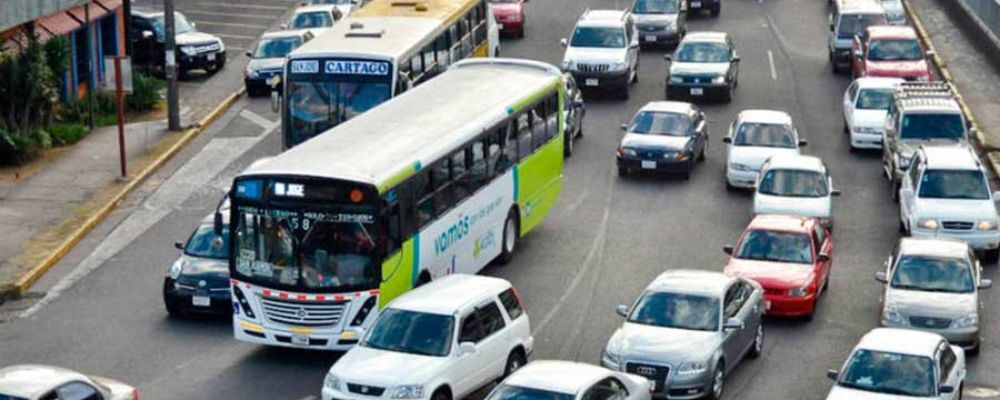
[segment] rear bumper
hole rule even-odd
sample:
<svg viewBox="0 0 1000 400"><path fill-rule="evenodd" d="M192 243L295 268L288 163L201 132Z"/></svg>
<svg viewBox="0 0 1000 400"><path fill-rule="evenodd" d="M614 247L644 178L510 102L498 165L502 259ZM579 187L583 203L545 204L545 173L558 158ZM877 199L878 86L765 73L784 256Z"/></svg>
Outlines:
<svg viewBox="0 0 1000 400"><path fill-rule="evenodd" d="M721 0L687 0L688 8L690 11L698 10L715 9L721 7Z"/></svg>
<svg viewBox="0 0 1000 400"><path fill-rule="evenodd" d="M499 31L502 34L508 35L523 32L524 26L524 19L516 21L501 21L497 23L502 26Z"/></svg>
<svg viewBox="0 0 1000 400"><path fill-rule="evenodd" d="M895 324L882 320L879 324L884 327L889 327L911 329L939 334L946 339L952 344L967 350L976 348L979 344L980 336L980 331L978 327L965 328L927 329L917 326L913 326L906 324Z"/></svg>
<svg viewBox="0 0 1000 400"><path fill-rule="evenodd" d="M642 31L641 28L637 34L641 45L655 46L656 45L675 45L679 42L681 38L679 33L676 29L672 30L667 30L667 29L656 31Z"/></svg>
<svg viewBox="0 0 1000 400"><path fill-rule="evenodd" d="M699 98L715 96L721 96L729 90L729 82L721 84L701 83L666 83L666 91L669 96L695 98ZM698 94L698 89L701 89L701 94Z"/></svg>
<svg viewBox="0 0 1000 400"><path fill-rule="evenodd" d="M882 149L882 134L880 133L875 134L863 133L856 133L852 131L850 134L850 138L851 146L855 148L866 149Z"/></svg>

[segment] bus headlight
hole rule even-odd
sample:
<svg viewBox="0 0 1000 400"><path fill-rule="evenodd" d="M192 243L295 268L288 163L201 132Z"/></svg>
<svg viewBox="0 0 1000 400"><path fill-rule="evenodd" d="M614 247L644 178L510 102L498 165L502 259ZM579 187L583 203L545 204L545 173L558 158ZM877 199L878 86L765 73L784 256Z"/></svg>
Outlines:
<svg viewBox="0 0 1000 400"><path fill-rule="evenodd" d="M371 296L364 302L359 310L355 315L350 325L353 326L360 326L364 322L371 311L375 306L377 300L377 296Z"/></svg>

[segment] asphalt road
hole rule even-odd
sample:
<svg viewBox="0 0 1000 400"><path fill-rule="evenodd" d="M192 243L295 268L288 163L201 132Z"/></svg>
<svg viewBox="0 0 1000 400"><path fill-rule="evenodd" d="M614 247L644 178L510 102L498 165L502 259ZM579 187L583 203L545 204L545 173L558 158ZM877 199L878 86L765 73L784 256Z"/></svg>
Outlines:
<svg viewBox="0 0 1000 400"><path fill-rule="evenodd" d="M712 133L707 162L699 165L690 181L658 177L618 178L614 171L614 151L622 132L617 128L647 101L662 99L665 66L661 50L642 53L640 79L628 100L588 98L585 134L565 168L566 183L558 205L545 222L524 240L512 264L483 272L509 279L517 286L531 315L536 344L535 359L567 359L598 363L602 347L620 321L613 311L617 304L630 302L652 278L666 269L687 268L721 270L726 258L721 246L733 242L749 219L750 194L726 192L723 183L724 148L720 139L737 112L751 108L770 108L789 111L809 145L804 152L823 157L843 195L836 200L836 246L831 284L814 321L767 321L764 357L738 366L727 382L727 399L823 399L832 383L824 377L827 368L838 368L856 341L877 323L880 289L873 277L896 240L896 210L880 172L877 154L850 154L841 128L840 99L849 79L831 74L825 49L826 1L805 0L726 0L720 19L702 17L689 22L689 30L724 30L733 35L742 59L740 85L731 104L705 104ZM153 181L164 185L155 193L141 192L78 250L62 279L48 278L60 296L0 306L0 316L28 311L31 316L0 323L0 365L34 362L60 365L117 378L138 386L143 399L202 399L225 398L290 400L317 397L325 372L338 355L262 347L234 341L227 319L197 318L177 320L167 318L160 299L162 277L177 254L171 243L185 236L212 207L231 177L251 161L279 150L277 134L264 134L272 115L265 99L243 100L177 161ZM502 54L559 63L563 51L559 43L585 8L624 8L625 0L536 0L529 3L527 38L503 42ZM1000 380L1000 320L987 316L982 323L986 334L981 355L969 361L969 386L996 387ZM996 306L1000 298L996 288L986 293L986 304ZM998 266L987 266L985 276L996 279ZM73 273L86 266L90 274Z"/></svg>

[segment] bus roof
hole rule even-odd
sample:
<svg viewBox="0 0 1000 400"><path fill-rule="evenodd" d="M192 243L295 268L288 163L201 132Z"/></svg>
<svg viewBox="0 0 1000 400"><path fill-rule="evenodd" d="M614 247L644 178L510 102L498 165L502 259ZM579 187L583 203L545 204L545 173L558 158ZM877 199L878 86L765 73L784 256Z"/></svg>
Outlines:
<svg viewBox="0 0 1000 400"><path fill-rule="evenodd" d="M393 16L415 18L426 18L449 24L479 3L482 0L374 0L356 11L351 15L361 17L384 17Z"/></svg>
<svg viewBox="0 0 1000 400"><path fill-rule="evenodd" d="M389 17L362 17L352 14L337 23L332 27L294 51L289 55L289 59L353 55L372 55L385 57L394 60L404 56L410 50L416 48L425 40L431 40L443 26L439 21L423 18Z"/></svg>
<svg viewBox="0 0 1000 400"><path fill-rule="evenodd" d="M265 162L250 167L243 175L286 175L349 180L372 185L382 192L412 175L423 167L445 156L514 112L531 105L544 94L562 85L562 73L554 66L536 61L504 59L474 59L457 63L441 75Z"/></svg>

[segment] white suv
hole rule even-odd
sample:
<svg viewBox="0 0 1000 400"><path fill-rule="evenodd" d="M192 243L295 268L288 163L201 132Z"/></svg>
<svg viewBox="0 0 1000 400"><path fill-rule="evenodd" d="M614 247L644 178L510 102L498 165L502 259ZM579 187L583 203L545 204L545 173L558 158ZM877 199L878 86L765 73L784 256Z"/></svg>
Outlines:
<svg viewBox="0 0 1000 400"><path fill-rule="evenodd" d="M617 90L621 96L627 98L630 85L638 80L639 40L633 16L628 11L612 10L587 10L580 18L574 27L571 39L562 39L561 43L566 49L562 65L563 70L573 75L580 87L585 89L610 88Z"/></svg>
<svg viewBox="0 0 1000 400"><path fill-rule="evenodd" d="M991 193L984 167L971 148L964 144L950 145L920 146L909 167L902 176L899 190L900 206L900 230L915 237L946 237L966 241L977 251L985 253L984 263L995 263L1000 253L1000 231L995 203L1000 193Z"/></svg>
<svg viewBox="0 0 1000 400"><path fill-rule="evenodd" d="M370 399L374 398L447 400L464 398L476 390L505 377L525 364L533 346L529 320L513 287L503 279L471 275L450 275L413 290L391 302L381 311L376 321L360 343L345 354L333 365L324 380L322 395L323 400Z"/></svg>

